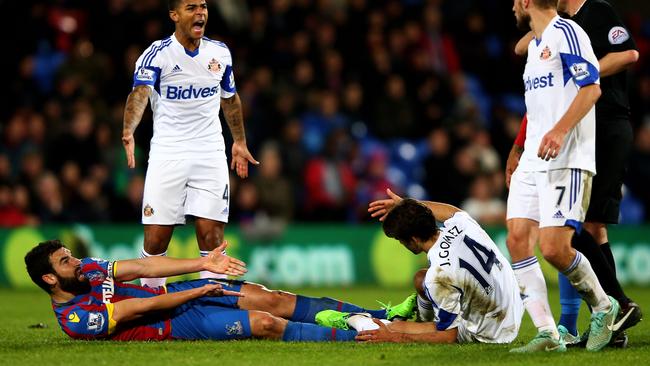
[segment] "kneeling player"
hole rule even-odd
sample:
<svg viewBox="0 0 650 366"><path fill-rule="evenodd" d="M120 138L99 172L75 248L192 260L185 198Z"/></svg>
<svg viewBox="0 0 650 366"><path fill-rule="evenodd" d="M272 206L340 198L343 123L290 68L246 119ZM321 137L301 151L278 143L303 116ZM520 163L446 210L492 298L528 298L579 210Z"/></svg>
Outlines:
<svg viewBox="0 0 650 366"><path fill-rule="evenodd" d="M58 239L39 243L25 257L28 273L34 282L50 294L54 311L61 327L70 337L78 339L140 340L197 339L227 340L253 337L289 341L349 341L355 338L357 331L339 331L314 324L315 313L327 309L337 309L354 312L368 312L377 318L412 315L415 304L414 298L392 309L370 310L329 298L312 298L279 291L270 291L261 285L240 281L214 280L208 279L171 283L166 287L148 287L122 283L139 278L164 277L202 271L237 276L246 272L245 264L222 253L225 243L205 257L193 259L180 259L157 257L112 262L93 258L76 259Z"/></svg>
<svg viewBox="0 0 650 366"><path fill-rule="evenodd" d="M347 329L350 325L361 332L355 338L360 341L387 342L419 342L442 343L466 342L511 343L517 336L524 310L515 276L508 262L485 231L468 214L453 206L434 202L422 202L411 199L402 199L388 189L389 199L372 202L369 209L373 217L380 216L385 234L396 239L414 254L427 252L430 268L417 272L414 280L417 291L418 317L422 322L384 322L345 312L325 311L317 314L317 323ZM444 223L440 230L436 224L436 220Z"/></svg>

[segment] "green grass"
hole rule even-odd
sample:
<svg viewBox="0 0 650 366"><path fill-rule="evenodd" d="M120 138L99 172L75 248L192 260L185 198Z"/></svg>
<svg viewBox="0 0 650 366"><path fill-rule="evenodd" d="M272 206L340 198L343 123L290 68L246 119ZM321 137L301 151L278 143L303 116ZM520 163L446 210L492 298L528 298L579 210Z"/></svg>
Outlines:
<svg viewBox="0 0 650 366"><path fill-rule="evenodd" d="M47 295L41 292L0 289L0 363L4 365L156 365L289 365L293 366L306 364L331 365L350 364L361 365L498 365L511 364L522 365L537 364L580 365L589 366L603 365L640 366L650 364L650 321L646 320L628 331L630 342L628 349L607 349L598 353L589 353L584 350L571 349L565 354L512 355L507 352L511 345L484 345L480 344L458 345L322 343L287 343L268 341L244 341L222 342L207 341L187 342L91 342L70 340L60 329L54 318ZM300 292L308 295L337 297L369 307L376 307L375 299L399 301L409 294L408 290L356 287L344 289L308 289ZM643 308L646 312L650 312L650 289L632 288L627 291ZM535 333L530 320L526 314L519 336L515 344L520 345L529 340ZM554 306L554 313L558 318L557 291L551 290L551 302ZM580 324L584 329L587 323L587 315L583 305ZM32 329L27 326L42 322L48 326L43 329Z"/></svg>

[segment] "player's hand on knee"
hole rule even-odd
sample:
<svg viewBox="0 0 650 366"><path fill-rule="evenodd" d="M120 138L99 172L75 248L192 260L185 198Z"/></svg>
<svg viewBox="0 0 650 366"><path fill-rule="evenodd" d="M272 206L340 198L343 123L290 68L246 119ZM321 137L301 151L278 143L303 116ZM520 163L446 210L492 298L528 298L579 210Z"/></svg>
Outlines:
<svg viewBox="0 0 650 366"><path fill-rule="evenodd" d="M368 211L371 215L371 217L379 217L379 221L384 221L385 218L390 210L398 203L403 199L389 189L386 190L389 197L388 199L379 200L371 202L369 205Z"/></svg>
<svg viewBox="0 0 650 366"><path fill-rule="evenodd" d="M208 284L201 288L202 292L202 296L222 297L223 296L233 296L242 297L245 295L240 292L227 290L223 289L222 285L218 284Z"/></svg>

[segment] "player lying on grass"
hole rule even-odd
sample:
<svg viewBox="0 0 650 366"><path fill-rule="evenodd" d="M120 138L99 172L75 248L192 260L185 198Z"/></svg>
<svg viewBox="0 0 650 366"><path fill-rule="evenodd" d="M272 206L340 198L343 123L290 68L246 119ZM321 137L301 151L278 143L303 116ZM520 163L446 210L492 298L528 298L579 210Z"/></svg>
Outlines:
<svg viewBox="0 0 650 366"><path fill-rule="evenodd" d="M173 276L201 271L237 276L246 273L245 263L222 253L226 246L226 242L204 257L192 259L178 259L163 257L113 261L92 258L76 259L58 239L40 243L24 257L30 278L51 296L53 309L64 332L74 339L138 340L203 339L223 340L249 338L259 338L289 341L354 341L357 331L339 330L315 325L315 313L327 309L337 309L353 312L367 312L378 318L410 317L414 313L415 297L411 296L403 303L392 308L377 310L365 310L355 305L328 298L312 298L281 291L271 291L260 285L242 281L206 279L171 283L164 287L145 287L123 282L140 278Z"/></svg>
<svg viewBox="0 0 650 366"><path fill-rule="evenodd" d="M417 294L418 318L421 322L387 322L352 313L327 310L316 315L318 324L348 329L350 326L360 331L356 339L360 341L383 342L418 342L441 343L467 342L506 343L512 342L517 336L524 310L516 280L509 263L483 229L468 214L453 206L447 204L401 198L387 189L389 198L370 203L369 210L373 217L380 217L386 235L397 240L414 254L426 252L431 267L416 272L414 279ZM435 221L443 222L443 226L438 228Z"/></svg>

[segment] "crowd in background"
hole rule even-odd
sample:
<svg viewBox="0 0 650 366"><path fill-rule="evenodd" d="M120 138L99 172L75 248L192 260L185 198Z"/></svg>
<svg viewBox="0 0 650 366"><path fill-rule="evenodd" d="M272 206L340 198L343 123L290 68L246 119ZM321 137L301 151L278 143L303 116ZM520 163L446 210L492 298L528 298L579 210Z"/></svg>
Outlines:
<svg viewBox="0 0 650 366"><path fill-rule="evenodd" d="M242 97L249 148L261 163L247 180L231 177L231 220L254 234L272 234L288 221L368 221L367 202L383 197L388 187L400 194L452 203L463 208L484 224L502 224L505 216L504 164L525 110L521 77L525 60L513 55L514 44L523 33L515 29L510 0L268 0L208 0L209 14L206 36L226 42L232 54L238 93ZM30 224L82 222L140 222L143 186L152 127L151 112L147 112L136 132L136 169L128 170L120 139L124 104L131 87L135 60L149 44L174 32L164 0L117 0L95 1L39 0L6 4L5 39L3 107L0 111L0 227ZM632 115L636 138L627 176L622 215L624 223L650 222L650 22L638 14L623 14L641 53L640 61L630 70ZM224 123L224 136L230 135Z"/></svg>

